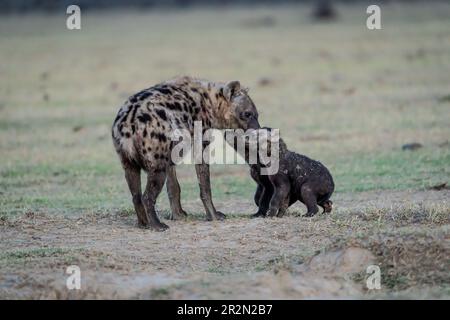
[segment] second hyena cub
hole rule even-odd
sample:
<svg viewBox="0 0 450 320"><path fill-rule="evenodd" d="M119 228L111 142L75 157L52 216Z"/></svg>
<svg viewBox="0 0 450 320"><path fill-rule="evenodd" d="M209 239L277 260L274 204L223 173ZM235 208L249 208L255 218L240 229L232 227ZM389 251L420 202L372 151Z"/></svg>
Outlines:
<svg viewBox="0 0 450 320"><path fill-rule="evenodd" d="M258 211L251 217L256 217L275 216L279 217L283 216L289 206L299 200L307 206L307 211L306 216L314 216L318 211L317 205L321 206L324 212L331 212L332 208L332 201L329 200L334 190L334 181L328 169L320 162L309 158L305 156L288 150L286 145L282 139L278 139L279 159L279 169L275 174L269 175L261 175L261 169L265 166L261 163L259 155L257 164L250 164L250 174L257 184L257 189L254 198L255 202L258 207ZM270 128L265 128L258 131L259 135L263 134L268 144L257 143L253 144L246 143L246 149L255 152L256 148L259 152L261 147L267 148L266 152L268 155L271 151L271 146L275 141L271 139L268 135ZM248 154L245 159L248 160Z"/></svg>

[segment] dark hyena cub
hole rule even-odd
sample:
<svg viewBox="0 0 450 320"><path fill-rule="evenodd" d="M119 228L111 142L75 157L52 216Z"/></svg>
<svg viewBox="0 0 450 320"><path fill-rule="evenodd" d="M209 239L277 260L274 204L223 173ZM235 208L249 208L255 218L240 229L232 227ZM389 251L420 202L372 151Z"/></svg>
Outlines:
<svg viewBox="0 0 450 320"><path fill-rule="evenodd" d="M240 82L219 83L199 80L188 77L182 77L159 84L131 96L119 110L112 128L112 134L114 145L125 171L125 177L132 195L133 202L140 226L152 228L156 230L164 230L169 227L160 221L155 210L155 203L167 177L167 187L171 208L171 219L183 218L186 214L183 210L180 203L180 187L176 177L174 165L170 158L173 143L169 138L174 129L187 129L192 136L194 132L194 121L201 121L203 130L211 128L219 129L234 128L246 129L259 127L257 110L245 89L241 89ZM196 164L196 169L200 187L200 196L204 205L208 220L223 219L224 215L215 209L211 198L211 194L208 163ZM140 175L141 169L147 172L147 186L142 196Z"/></svg>
<svg viewBox="0 0 450 320"><path fill-rule="evenodd" d="M318 211L317 205L321 206L324 212L331 212L332 208L332 201L329 200L334 190L334 184L333 179L328 169L321 163L299 154L288 150L284 142L281 138L278 140L279 146L279 168L277 173L272 175L261 175L261 168L264 167L258 155L258 164L250 164L250 174L257 184L257 189L255 193L254 200L259 209L252 217L276 216L280 217L284 215L288 207L298 200L307 205L307 211L306 216L314 216ZM246 153L245 157L248 162L249 158L247 152L251 151L254 152L263 147L267 148L266 152L270 155L271 149L271 144L275 142L267 133L270 132L270 128L265 128L257 131L259 135L263 135L262 139L266 139L267 144L249 144L246 139Z"/></svg>

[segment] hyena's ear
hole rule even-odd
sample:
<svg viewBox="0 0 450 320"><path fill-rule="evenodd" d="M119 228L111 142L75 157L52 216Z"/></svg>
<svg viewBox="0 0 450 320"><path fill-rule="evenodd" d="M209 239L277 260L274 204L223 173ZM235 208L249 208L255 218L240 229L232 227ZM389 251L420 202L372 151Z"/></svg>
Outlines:
<svg viewBox="0 0 450 320"><path fill-rule="evenodd" d="M226 99L230 101L233 96L238 92L241 90L241 85L239 81L231 81L226 84L224 88L224 95Z"/></svg>

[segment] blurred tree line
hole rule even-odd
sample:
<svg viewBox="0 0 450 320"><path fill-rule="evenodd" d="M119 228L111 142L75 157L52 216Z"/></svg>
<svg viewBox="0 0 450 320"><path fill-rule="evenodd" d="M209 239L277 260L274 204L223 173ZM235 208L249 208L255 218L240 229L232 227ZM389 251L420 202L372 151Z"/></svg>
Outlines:
<svg viewBox="0 0 450 320"><path fill-rule="evenodd" d="M306 3L319 6L323 5L324 0L0 0L0 13L17 13L35 11L48 12L65 10L69 5L74 4L79 5L83 10L98 9L123 8L147 9L156 8L184 8L194 6L205 5L211 7L216 7L232 5L273 5L295 3ZM354 3L357 2L367 2L367 0L341 0L340 2ZM378 0L377 3L387 2L387 0ZM325 2L334 3L331 0ZM388 0L391 2L396 0Z"/></svg>

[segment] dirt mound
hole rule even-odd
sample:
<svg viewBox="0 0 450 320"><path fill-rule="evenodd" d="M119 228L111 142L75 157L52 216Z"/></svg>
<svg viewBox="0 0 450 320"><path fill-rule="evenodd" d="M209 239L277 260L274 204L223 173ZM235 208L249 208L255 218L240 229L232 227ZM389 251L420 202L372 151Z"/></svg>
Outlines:
<svg viewBox="0 0 450 320"><path fill-rule="evenodd" d="M399 290L403 290L415 286L438 286L450 282L450 241L450 231L447 226L432 232L421 232L417 230L408 229L400 233L382 233L366 237L349 238L334 245L333 247L346 247L350 246L355 247L364 248L370 251L374 255L382 273L382 284L390 289ZM364 277L361 273L359 278Z"/></svg>
<svg viewBox="0 0 450 320"><path fill-rule="evenodd" d="M340 250L329 252L320 253L301 265L291 264L279 266L272 272L256 272L249 279L248 275L228 275L224 277L202 278L174 288L165 292L157 291L151 291L142 293L137 296L143 298L201 299L207 298L244 299L329 299L358 297L363 294L362 286L351 280L351 275L366 269L375 259L371 252L361 248L351 247Z"/></svg>
<svg viewBox="0 0 450 320"><path fill-rule="evenodd" d="M350 247L330 252L321 253L311 258L309 262L305 266L307 272L319 273L333 275L343 275L361 272L367 269L367 267L375 262L375 257L371 252L365 249L357 247Z"/></svg>

